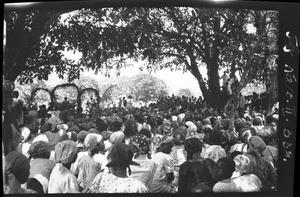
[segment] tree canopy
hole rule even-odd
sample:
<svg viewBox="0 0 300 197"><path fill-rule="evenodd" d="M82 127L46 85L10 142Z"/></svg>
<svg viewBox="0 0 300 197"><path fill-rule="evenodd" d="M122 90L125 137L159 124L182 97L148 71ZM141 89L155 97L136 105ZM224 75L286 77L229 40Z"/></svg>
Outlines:
<svg viewBox="0 0 300 197"><path fill-rule="evenodd" d="M67 72L69 82L79 77L81 72L86 68L109 75L109 70L113 68L118 70L122 67L126 67L126 59L131 58L138 60L148 58L148 63L144 69L151 71L169 67L171 71L179 69L191 73L197 80L203 96L212 105L219 107L220 93L220 84L219 69L229 69L231 77L238 72L241 77L239 84L234 90L234 97L248 83L254 78L268 79L278 69L270 68L269 59L277 56L278 52L277 42L278 32L278 12L270 10L259 10L189 7L162 7L158 8L138 7L123 7L121 8L105 8L99 9L85 8L67 13L67 11L32 11L27 13L10 12L5 14L5 19L7 23L7 41L5 53L4 77L14 80L18 75L21 82L29 82L34 78L47 79L49 74L55 71L61 78ZM64 50L69 50L83 54L77 63L62 56ZM207 70L207 82L199 69L204 66Z"/></svg>

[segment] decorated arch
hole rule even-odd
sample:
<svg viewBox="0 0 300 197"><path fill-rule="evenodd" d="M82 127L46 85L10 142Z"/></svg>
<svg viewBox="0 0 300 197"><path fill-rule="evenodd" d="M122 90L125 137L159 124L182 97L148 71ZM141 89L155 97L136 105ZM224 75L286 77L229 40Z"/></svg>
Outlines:
<svg viewBox="0 0 300 197"><path fill-rule="evenodd" d="M51 92L53 99L53 104L56 105L60 106L66 97L72 108L74 108L75 109L77 105L77 110L80 105L80 90L76 84L72 83L66 83L58 85L57 85Z"/></svg>
<svg viewBox="0 0 300 197"><path fill-rule="evenodd" d="M32 92L30 98L28 102L28 105L32 104L34 102L39 105L42 104L46 105L48 107L53 105L53 98L52 94L48 89L44 88L35 88ZM41 98L39 99L35 99L35 97L36 97L38 96ZM48 95L48 100L47 98ZM40 94L42 95L39 95ZM37 103L38 102L40 103Z"/></svg>
<svg viewBox="0 0 300 197"><path fill-rule="evenodd" d="M99 106L100 100L99 91L93 88L86 88L82 90L81 91L79 95L80 107L82 107L82 108L84 112L85 108L90 108L93 104L97 106Z"/></svg>

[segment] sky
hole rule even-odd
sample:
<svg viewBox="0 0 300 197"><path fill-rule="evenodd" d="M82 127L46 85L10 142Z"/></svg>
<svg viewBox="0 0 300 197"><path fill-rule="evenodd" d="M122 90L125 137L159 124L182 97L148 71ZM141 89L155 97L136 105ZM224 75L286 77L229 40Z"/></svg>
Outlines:
<svg viewBox="0 0 300 197"><path fill-rule="evenodd" d="M182 88L186 88L190 89L193 93L194 96L201 96L202 94L199 87L198 83L196 79L190 72L182 73L182 71L172 71L172 72L168 69L164 69L162 70L161 70L151 74L158 78L163 80L167 85L170 89L170 94L175 94ZM123 68L121 70L119 78L120 77L132 77L140 73L147 73L147 71L140 71L139 67L143 63L141 62L137 63L131 67ZM95 79L98 81L102 81L106 79L107 79L102 73L94 74L94 71L84 71L84 72L80 74L83 76L87 76L91 78ZM48 83L50 83L52 87L53 86L57 85L61 82L58 77L55 73L52 73L49 77ZM204 76L206 76L206 69L202 70ZM117 78L117 77L111 74L111 78ZM114 73L113 71L110 73Z"/></svg>

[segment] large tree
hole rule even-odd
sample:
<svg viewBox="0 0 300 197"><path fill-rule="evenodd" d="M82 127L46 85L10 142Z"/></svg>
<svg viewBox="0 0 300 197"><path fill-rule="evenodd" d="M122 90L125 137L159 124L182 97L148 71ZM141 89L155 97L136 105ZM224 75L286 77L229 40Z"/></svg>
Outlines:
<svg viewBox="0 0 300 197"><path fill-rule="evenodd" d="M219 72L220 68L229 68L232 74L238 71L241 76L241 80L235 89L233 96L230 100L236 101L238 93L253 78L261 77L265 73L269 73L267 61L272 55L277 55L276 45L278 30L278 11L261 11L242 9L230 9L179 7L147 8L141 7L137 8L120 8L82 9L74 11L68 16L61 17L61 12L42 12L36 11L24 14L14 12L4 14L8 25L6 54L4 73L7 78L14 79L19 75L19 80L24 81L33 77L47 79L49 73L55 69L61 78L66 71L70 81L78 78L84 67L100 72L105 72L113 68L119 69L126 66L125 60L130 57L139 60L141 56L149 59L148 70L154 70L168 67L172 69L180 69L191 72L197 80L200 88L205 99L212 105L220 107L220 93ZM82 57L77 64L63 58L62 52L66 49L81 53ZM27 42L22 48L21 40L17 46L13 41L16 35ZM208 78L207 82L200 71L201 66L206 66ZM247 27L249 24L253 24L256 30L252 34ZM21 29L25 36L16 33Z"/></svg>

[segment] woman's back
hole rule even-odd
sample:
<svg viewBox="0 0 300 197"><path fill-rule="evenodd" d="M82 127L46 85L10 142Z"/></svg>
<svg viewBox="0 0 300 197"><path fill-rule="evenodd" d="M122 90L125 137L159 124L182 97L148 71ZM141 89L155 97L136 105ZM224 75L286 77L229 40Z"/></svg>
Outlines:
<svg viewBox="0 0 300 197"><path fill-rule="evenodd" d="M212 171L215 164L214 160L208 159L204 159L206 160L191 161L191 160L187 161L180 166L179 175L178 193L179 192L190 192L197 183L202 183L204 182L208 184L206 185L212 186L213 184Z"/></svg>

